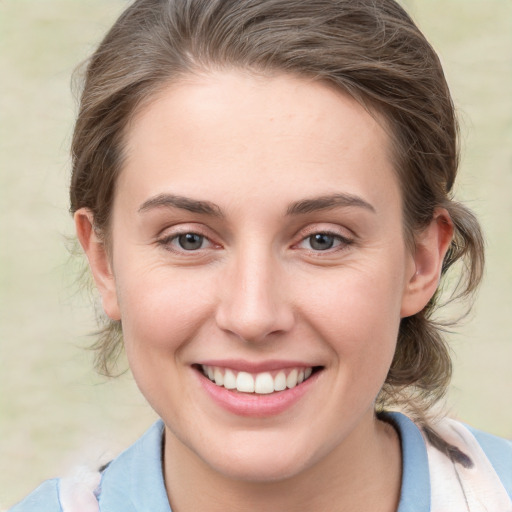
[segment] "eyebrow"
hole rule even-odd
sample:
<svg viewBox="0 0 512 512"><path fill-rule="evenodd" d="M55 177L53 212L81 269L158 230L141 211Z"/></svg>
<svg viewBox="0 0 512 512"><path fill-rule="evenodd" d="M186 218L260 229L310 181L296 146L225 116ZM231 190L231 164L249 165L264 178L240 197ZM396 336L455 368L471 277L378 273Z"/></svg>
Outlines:
<svg viewBox="0 0 512 512"><path fill-rule="evenodd" d="M158 208L176 208L188 211L194 213L204 214L216 217L223 217L221 209L215 204L208 201L197 200L182 196L170 194L160 194L145 201L138 210L141 213Z"/></svg>
<svg viewBox="0 0 512 512"><path fill-rule="evenodd" d="M318 211L332 209L340 207L359 207L370 211L376 213L375 208L369 203L358 196L349 194L338 193L336 194L328 195L301 200L290 205L287 210L287 215L295 215L306 214Z"/></svg>
<svg viewBox="0 0 512 512"><path fill-rule="evenodd" d="M369 203L358 196L338 193L301 200L291 204L287 209L286 215L298 215L342 207L359 207L370 211L376 214L375 208ZM141 213L158 208L176 208L185 210L190 212L208 215L221 218L224 216L220 207L214 203L207 201L197 200L182 196L170 194L160 194L145 201L138 210Z"/></svg>

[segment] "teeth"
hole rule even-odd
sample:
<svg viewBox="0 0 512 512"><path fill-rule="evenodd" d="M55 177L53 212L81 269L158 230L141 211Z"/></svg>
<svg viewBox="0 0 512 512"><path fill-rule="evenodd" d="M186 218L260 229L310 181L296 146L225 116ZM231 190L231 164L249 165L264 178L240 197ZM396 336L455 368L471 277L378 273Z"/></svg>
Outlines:
<svg viewBox="0 0 512 512"><path fill-rule="evenodd" d="M235 389L236 387L236 377L234 373L230 370L226 370L225 374L224 375L224 384L223 384L226 389Z"/></svg>
<svg viewBox="0 0 512 512"><path fill-rule="evenodd" d="M215 368L214 373L214 379L215 383L219 386L222 386L224 383L224 376L223 374L219 368Z"/></svg>
<svg viewBox="0 0 512 512"><path fill-rule="evenodd" d="M241 392L252 393L254 392L255 384L253 376L251 374L244 372L239 372L236 379L236 389Z"/></svg>
<svg viewBox="0 0 512 512"><path fill-rule="evenodd" d="M237 373L233 370L219 367L207 366L203 365L202 368L204 375L217 385L230 390L235 390L246 393L267 394L293 388L300 384L311 376L313 370L312 367L304 368L294 368L290 370L281 370L276 373L266 372L259 373L254 375L243 371Z"/></svg>
<svg viewBox="0 0 512 512"><path fill-rule="evenodd" d="M254 389L256 393L261 394L269 394L274 392L274 381L270 373L261 373L256 376Z"/></svg>
<svg viewBox="0 0 512 512"><path fill-rule="evenodd" d="M298 371L299 370L295 369L290 372L290 373L287 378L286 381L287 388L292 388L296 386L297 384Z"/></svg>
<svg viewBox="0 0 512 512"><path fill-rule="evenodd" d="M275 378L274 383L274 387L275 391L281 391L286 389L286 377L285 373L283 371L279 372Z"/></svg>

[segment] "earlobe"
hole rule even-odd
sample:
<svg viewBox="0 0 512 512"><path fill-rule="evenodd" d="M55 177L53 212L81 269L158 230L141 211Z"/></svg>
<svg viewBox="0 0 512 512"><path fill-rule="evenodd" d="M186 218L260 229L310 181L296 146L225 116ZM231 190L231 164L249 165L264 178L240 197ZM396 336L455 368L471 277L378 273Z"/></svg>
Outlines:
<svg viewBox="0 0 512 512"><path fill-rule="evenodd" d="M411 316L422 310L433 296L438 287L444 258L452 240L454 230L453 223L448 212L443 208L437 208L430 223L415 239L415 248L413 256L415 269L407 282L402 302L401 317Z"/></svg>
<svg viewBox="0 0 512 512"><path fill-rule="evenodd" d="M120 312L118 303L114 277L109 259L104 242L99 237L94 228L94 220L92 212L89 209L83 208L77 211L74 215L75 227L78 239L85 253L89 263L95 283L101 295L103 308L108 317L113 320L120 320Z"/></svg>

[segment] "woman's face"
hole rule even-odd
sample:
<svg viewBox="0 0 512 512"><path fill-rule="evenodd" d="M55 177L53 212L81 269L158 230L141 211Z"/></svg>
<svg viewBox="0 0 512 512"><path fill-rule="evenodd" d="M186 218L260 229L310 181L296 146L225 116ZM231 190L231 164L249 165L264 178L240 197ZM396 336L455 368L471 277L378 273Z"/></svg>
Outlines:
<svg viewBox="0 0 512 512"><path fill-rule="evenodd" d="M390 140L381 126L354 100L328 86L288 76L261 78L235 72L199 76L165 90L133 120L127 133L127 157L116 187L112 221L112 279L108 275L102 289L105 310L113 319L121 319L129 363L141 391L166 424L167 443L221 473L241 479L270 480L295 475L332 455L351 450L366 439L374 424L374 402L392 362L400 319L415 307L410 288L418 268L403 239L400 190L390 157Z"/></svg>

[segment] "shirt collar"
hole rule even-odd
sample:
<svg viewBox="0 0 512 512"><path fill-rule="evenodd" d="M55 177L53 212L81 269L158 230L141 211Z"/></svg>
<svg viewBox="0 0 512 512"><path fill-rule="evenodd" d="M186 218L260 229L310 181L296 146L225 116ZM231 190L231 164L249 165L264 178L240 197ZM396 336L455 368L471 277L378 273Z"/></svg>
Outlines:
<svg viewBox="0 0 512 512"><path fill-rule="evenodd" d="M400 437L402 454L402 473L401 496L397 512L429 512L431 503L430 498L431 491L429 470L427 453L424 439L419 429L408 417L401 413L397 412L384 413L384 418L389 420L396 429Z"/></svg>
<svg viewBox="0 0 512 512"><path fill-rule="evenodd" d="M153 512L171 512L163 478L162 457L164 424L160 419L134 444L113 461L104 472L101 485L100 505L101 509L126 512L139 512L149 510ZM430 482L427 453L424 440L418 427L406 416L397 412L383 414L395 427L400 436L402 453L402 474L401 495L398 512L430 512Z"/></svg>
<svg viewBox="0 0 512 512"><path fill-rule="evenodd" d="M113 461L104 472L101 484L100 503L100 509L115 512L141 512L145 511L158 512L171 512L163 477L162 452L164 424L160 419L134 444Z"/></svg>

